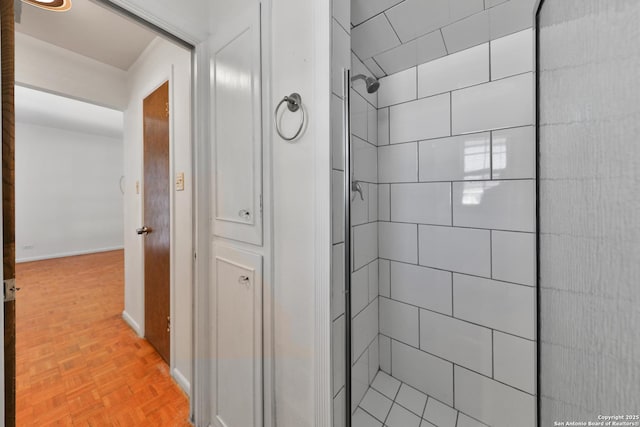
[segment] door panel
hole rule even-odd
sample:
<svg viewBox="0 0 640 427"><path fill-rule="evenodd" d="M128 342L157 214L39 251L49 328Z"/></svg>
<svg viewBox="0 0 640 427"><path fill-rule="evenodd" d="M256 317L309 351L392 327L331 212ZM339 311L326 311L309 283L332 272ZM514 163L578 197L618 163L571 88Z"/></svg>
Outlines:
<svg viewBox="0 0 640 427"><path fill-rule="evenodd" d="M2 69L1 73L2 101L2 224L3 246L3 272L2 276L5 281L15 279L15 191L14 154L15 150L14 81L15 46L14 41L14 1L1 1L0 5L1 23L1 59ZM16 420L16 346L15 314L16 300L4 302L4 398L4 426L9 427L15 426Z"/></svg>
<svg viewBox="0 0 640 427"><path fill-rule="evenodd" d="M214 250L214 280L216 292L216 320L214 343L217 378L213 389L214 395L215 420L217 427L262 427L262 256L220 245L215 245Z"/></svg>
<svg viewBox="0 0 640 427"><path fill-rule="evenodd" d="M262 189L261 170L262 159L261 84L260 22L258 9L247 16L227 32L227 37L220 37L225 41L213 47L212 56L214 74L212 88L212 133L214 141L213 153L214 175L214 232L217 235L258 245L262 244L262 219L260 198Z"/></svg>
<svg viewBox="0 0 640 427"><path fill-rule="evenodd" d="M170 363L170 333L168 329L170 312L170 188L169 153L169 82L166 82L143 100L144 141L144 225L151 230L144 237L144 272L145 294L145 337L156 349L166 362Z"/></svg>

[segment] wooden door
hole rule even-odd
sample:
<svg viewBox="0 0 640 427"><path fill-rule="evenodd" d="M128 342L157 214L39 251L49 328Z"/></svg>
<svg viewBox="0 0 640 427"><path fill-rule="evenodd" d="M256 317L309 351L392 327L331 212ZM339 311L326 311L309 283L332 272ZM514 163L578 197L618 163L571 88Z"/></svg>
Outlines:
<svg viewBox="0 0 640 427"><path fill-rule="evenodd" d="M144 142L144 190L143 194L144 224L148 231L144 236L144 276L145 298L145 336L167 363L170 361L170 214L169 127L169 82L166 82L143 100Z"/></svg>
<svg viewBox="0 0 640 427"><path fill-rule="evenodd" d="M15 286L15 250L15 226L14 157L15 147L14 104L14 53L15 47L14 40L14 16L13 1L7 0L1 0L0 4L1 24L1 80L2 102L2 223L3 245L3 265L2 278ZM16 417L16 357L15 300L5 297L4 310L4 427L15 427Z"/></svg>

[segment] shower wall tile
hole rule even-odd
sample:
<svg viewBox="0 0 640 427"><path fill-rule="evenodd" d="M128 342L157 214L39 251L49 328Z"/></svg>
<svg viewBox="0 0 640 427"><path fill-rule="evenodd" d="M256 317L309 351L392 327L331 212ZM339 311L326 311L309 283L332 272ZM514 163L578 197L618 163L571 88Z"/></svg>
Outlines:
<svg viewBox="0 0 640 427"><path fill-rule="evenodd" d="M381 14L376 16L364 23L352 29L351 33L352 37L352 49L360 59L364 60L401 44L394 30L384 14Z"/></svg>
<svg viewBox="0 0 640 427"><path fill-rule="evenodd" d="M395 300L452 316L452 273L444 271L408 264L395 262L391 262L391 289L390 296Z"/></svg>
<svg viewBox="0 0 640 427"><path fill-rule="evenodd" d="M368 103L362 96L352 89L351 92L350 102L351 116L351 133L363 140L367 141L368 125L367 121L368 119Z"/></svg>
<svg viewBox="0 0 640 427"><path fill-rule="evenodd" d="M379 259L379 295L389 298L390 296L391 281L390 262L389 260Z"/></svg>
<svg viewBox="0 0 640 427"><path fill-rule="evenodd" d="M378 145L378 134L377 113L377 109L372 105L368 103L367 110L368 142L376 146Z"/></svg>
<svg viewBox="0 0 640 427"><path fill-rule="evenodd" d="M452 195L453 209L453 225L458 226L531 232L535 231L535 182L531 180L524 180L520 181L488 181L466 182L454 182Z"/></svg>
<svg viewBox="0 0 640 427"><path fill-rule="evenodd" d="M372 383L380 367L379 356L379 333L368 348L369 375L369 382Z"/></svg>
<svg viewBox="0 0 640 427"><path fill-rule="evenodd" d="M378 179L378 151L376 147L362 139L356 138L352 138L353 174L353 179L360 181L364 181L368 183L376 183Z"/></svg>
<svg viewBox="0 0 640 427"><path fill-rule="evenodd" d="M374 301L379 295L379 260L376 260L368 265L368 288L369 288L368 292L369 296L368 297L370 303Z"/></svg>
<svg viewBox="0 0 640 427"><path fill-rule="evenodd" d="M366 392L369 386L369 381L368 352L364 352L362 356L354 362L351 373L352 379L352 410L355 411Z"/></svg>
<svg viewBox="0 0 640 427"><path fill-rule="evenodd" d="M386 73L382 70L378 64L372 57L362 62L373 75L375 77L379 79L386 76Z"/></svg>
<svg viewBox="0 0 640 427"><path fill-rule="evenodd" d="M492 40L532 27L534 20L534 6L535 0L511 0L489 9L490 21L490 35Z"/></svg>
<svg viewBox="0 0 640 427"><path fill-rule="evenodd" d="M419 310L417 307L402 303L389 299L381 297L379 302L380 308L380 333L393 339L410 345L417 348L419 344Z"/></svg>
<svg viewBox="0 0 640 427"><path fill-rule="evenodd" d="M455 181L491 179L491 142L490 133L485 132L419 142L419 181Z"/></svg>
<svg viewBox="0 0 640 427"><path fill-rule="evenodd" d="M419 265L456 272L472 274L486 277L490 277L490 231L473 229L419 225Z"/></svg>
<svg viewBox="0 0 640 427"><path fill-rule="evenodd" d="M534 341L526 340L521 338L495 331L493 339L494 353L494 364L495 370L494 375L495 379L531 394L535 394L536 382L535 372L536 360L536 345Z"/></svg>
<svg viewBox="0 0 640 427"><path fill-rule="evenodd" d="M420 349L490 377L492 373L492 330L455 319L451 317L421 309L420 314Z"/></svg>
<svg viewBox="0 0 640 427"><path fill-rule="evenodd" d="M448 183L409 183L405 184L391 184L391 221L398 222L441 225L451 225L451 185Z"/></svg>
<svg viewBox="0 0 640 427"><path fill-rule="evenodd" d="M378 335L379 349L379 357L380 369L391 376L391 339L383 335Z"/></svg>
<svg viewBox="0 0 640 427"><path fill-rule="evenodd" d="M495 80L514 75L533 71L533 29L527 28L528 29L491 41L491 79Z"/></svg>
<svg viewBox="0 0 640 427"><path fill-rule="evenodd" d="M521 127L501 130L492 132L492 179L531 179L535 178L535 164L536 160L535 145L535 128L532 126Z"/></svg>
<svg viewBox="0 0 640 427"><path fill-rule="evenodd" d="M390 221L390 184L378 184L378 219L381 221Z"/></svg>
<svg viewBox="0 0 640 427"><path fill-rule="evenodd" d="M417 67L418 71L418 97L420 98L482 83L489 82L489 44L487 43L423 64Z"/></svg>
<svg viewBox="0 0 640 427"><path fill-rule="evenodd" d="M461 51L479 44L488 42L490 39L490 23L488 10L483 12L476 14L447 26L442 31L445 42L448 52L452 53Z"/></svg>
<svg viewBox="0 0 640 427"><path fill-rule="evenodd" d="M415 66L447 55L447 53L442 36L440 31L434 31L430 33L382 53L376 56L375 60L386 73L390 75Z"/></svg>
<svg viewBox="0 0 640 427"><path fill-rule="evenodd" d="M451 406L453 405L453 364L449 362L402 343L395 340L391 340L392 356L392 372L394 377L406 383L420 391L441 401Z"/></svg>
<svg viewBox="0 0 640 427"><path fill-rule="evenodd" d="M382 183L405 182L416 182L418 175L417 143L408 143L406 144L383 146L378 148L378 182Z"/></svg>
<svg viewBox="0 0 640 427"><path fill-rule="evenodd" d="M333 392L335 396L340 389L344 387L345 383L345 317L343 315L333 322L332 331L332 355L333 377Z"/></svg>
<svg viewBox="0 0 640 427"><path fill-rule="evenodd" d="M517 425L521 427L535 427L535 397L458 366L455 366L455 400L457 409L492 426L499 427L510 427L514 425L514 420L517 420Z"/></svg>
<svg viewBox="0 0 640 427"><path fill-rule="evenodd" d="M352 200L351 209L351 216L352 226L360 225L369 222L368 208L369 206L369 185L366 183L362 183L360 184L362 191L364 200L357 193L353 193L357 196Z"/></svg>
<svg viewBox="0 0 640 427"><path fill-rule="evenodd" d="M492 82L455 91L452 94L452 129L454 135L503 128L531 125L534 119L533 84L533 73L524 74Z"/></svg>
<svg viewBox="0 0 640 427"><path fill-rule="evenodd" d="M369 222L378 221L378 184L368 184L368 218Z"/></svg>
<svg viewBox="0 0 640 427"><path fill-rule="evenodd" d="M344 267L345 263L344 256L344 244L337 244L332 246L332 282L331 305L332 319L335 319L344 313L344 308L345 304L344 297Z"/></svg>
<svg viewBox="0 0 640 427"><path fill-rule="evenodd" d="M352 273L351 278L351 303L352 317L357 316L369 303L369 284L368 265Z"/></svg>
<svg viewBox="0 0 640 427"><path fill-rule="evenodd" d="M457 274L453 275L454 317L512 334L520 336L531 340L535 339L535 288L506 283L478 277Z"/></svg>
<svg viewBox="0 0 640 427"><path fill-rule="evenodd" d="M369 346L378 334L378 325L379 311L377 303L371 303L353 319L352 325L353 331L353 349L353 360L358 359L363 353L365 353ZM368 367L367 369L367 382L368 380Z"/></svg>
<svg viewBox="0 0 640 427"><path fill-rule="evenodd" d="M378 146L385 145L389 144L389 108L379 108L378 111L377 123L378 127Z"/></svg>
<svg viewBox="0 0 640 427"><path fill-rule="evenodd" d="M353 25L358 25L370 18L401 2L403 0L352 0L352 21Z"/></svg>
<svg viewBox="0 0 640 427"><path fill-rule="evenodd" d="M450 93L439 95L397 105L390 107L390 143L393 144L447 136L451 135L450 117L451 111L451 102Z"/></svg>
<svg viewBox="0 0 640 427"><path fill-rule="evenodd" d="M353 247L354 255L353 257L354 269L358 269L366 265L375 260L378 256L378 224L374 222L359 226L353 227Z"/></svg>
<svg viewBox="0 0 640 427"><path fill-rule="evenodd" d="M417 224L410 224L379 222L378 240L380 257L385 259L416 264L418 260Z"/></svg>
<svg viewBox="0 0 640 427"><path fill-rule="evenodd" d="M534 233L507 232L496 231L492 231L492 275L494 279L531 286L535 286L536 272L536 237Z"/></svg>
<svg viewBox="0 0 640 427"><path fill-rule="evenodd" d="M416 67L412 67L404 71L391 75L380 80L380 87L378 91L378 106L381 108L417 99L417 82Z"/></svg>

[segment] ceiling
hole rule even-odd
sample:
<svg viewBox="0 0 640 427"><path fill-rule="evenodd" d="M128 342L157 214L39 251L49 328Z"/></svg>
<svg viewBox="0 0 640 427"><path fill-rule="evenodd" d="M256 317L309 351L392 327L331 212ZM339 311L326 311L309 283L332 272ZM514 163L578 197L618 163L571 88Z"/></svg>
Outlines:
<svg viewBox="0 0 640 427"><path fill-rule="evenodd" d="M123 133L123 113L119 111L33 89L20 86L15 86L15 111L16 121L78 132L93 134L122 139Z"/></svg>
<svg viewBox="0 0 640 427"><path fill-rule="evenodd" d="M463 50L530 27L533 23L533 11L535 0L352 0L351 6L352 36L352 49L358 57L376 77L383 77L458 51Z"/></svg>
<svg viewBox="0 0 640 427"><path fill-rule="evenodd" d="M16 24L16 31L23 33L60 47L126 71L136 60L154 38L156 34L145 27L108 9L89 0L73 0L71 10L64 12L54 12L45 10L23 2L21 7L20 22Z"/></svg>

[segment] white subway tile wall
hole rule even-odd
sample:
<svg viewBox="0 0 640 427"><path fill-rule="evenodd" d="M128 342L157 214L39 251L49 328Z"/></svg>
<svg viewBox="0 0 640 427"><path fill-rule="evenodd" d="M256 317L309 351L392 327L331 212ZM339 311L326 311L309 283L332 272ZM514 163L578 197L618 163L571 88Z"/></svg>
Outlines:
<svg viewBox="0 0 640 427"><path fill-rule="evenodd" d="M344 426L345 399L351 397L354 426L425 427L507 425L515 413L524 414L524 426L534 421L535 398L535 147L533 121L532 32L526 18L531 0L434 0L425 14L422 0L333 0L331 133L333 250L332 295L334 386L334 427ZM344 396L344 311L344 298L342 84L341 70L347 63L348 42L352 42L351 73L382 76L379 93L369 95L362 80L351 85L351 120L354 179L360 181L364 200L355 192L352 208L352 256L353 396ZM513 407L502 411L505 401Z"/></svg>
<svg viewBox="0 0 640 427"><path fill-rule="evenodd" d="M520 414L524 426L534 423L535 381L535 243L535 157L531 29L486 43L469 48L458 31L455 40L443 38L461 51L382 79L380 119L378 140L386 143L378 146L378 215L380 330L379 348L381 369L430 397L422 425L459 426L512 425L515 414ZM393 9L407 6L402 3L386 12L390 19L412 19ZM489 21L490 9L472 17ZM515 8L511 1L505 5L496 3L495 7ZM513 407L505 410L505 402ZM488 31L488 25L478 30ZM386 145L387 131L390 145Z"/></svg>

